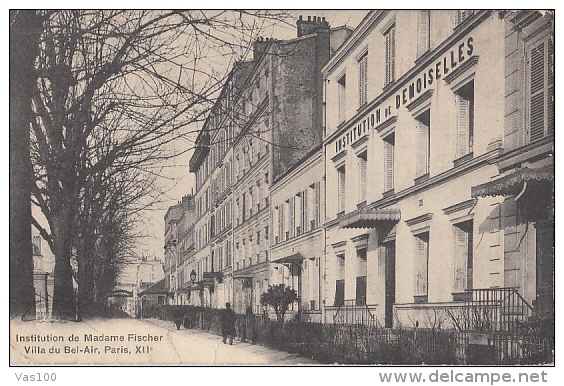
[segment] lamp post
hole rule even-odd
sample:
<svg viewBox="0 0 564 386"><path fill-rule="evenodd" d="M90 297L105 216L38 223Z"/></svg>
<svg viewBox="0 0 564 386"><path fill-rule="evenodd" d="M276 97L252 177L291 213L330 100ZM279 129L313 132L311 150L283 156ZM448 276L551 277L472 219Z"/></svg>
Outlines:
<svg viewBox="0 0 564 386"><path fill-rule="evenodd" d="M190 278L192 285L193 286L195 282L197 275L194 269L192 269L190 273ZM192 292L191 294L191 299L192 297Z"/></svg>

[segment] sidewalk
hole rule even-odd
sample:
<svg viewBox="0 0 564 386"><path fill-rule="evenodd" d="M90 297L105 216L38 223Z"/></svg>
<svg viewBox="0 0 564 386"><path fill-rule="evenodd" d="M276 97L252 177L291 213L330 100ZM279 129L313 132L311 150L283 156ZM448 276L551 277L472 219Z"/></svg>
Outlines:
<svg viewBox="0 0 564 386"><path fill-rule="evenodd" d="M194 329L178 329L170 322L154 319L137 320L133 319L94 319L76 323L23 322L15 319L10 322L10 365L17 365L247 365L314 365L319 363L310 359L256 345L234 341L232 346L223 344L220 336Z"/></svg>
<svg viewBox="0 0 564 386"><path fill-rule="evenodd" d="M234 340L232 347L228 344L223 344L221 336L209 333L196 329L191 329L185 330L182 326L179 331L171 322L155 319L143 319L144 322L170 331L173 336L183 336L189 339L199 349L196 351L184 352L182 360L189 360L183 363L221 364L242 365L315 365L319 363L311 359L253 344L241 342Z"/></svg>

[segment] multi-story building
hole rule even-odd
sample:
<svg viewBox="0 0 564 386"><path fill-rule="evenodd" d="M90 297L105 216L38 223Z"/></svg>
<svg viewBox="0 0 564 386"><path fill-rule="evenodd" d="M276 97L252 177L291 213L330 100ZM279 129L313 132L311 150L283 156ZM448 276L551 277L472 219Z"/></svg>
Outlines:
<svg viewBox="0 0 564 386"><path fill-rule="evenodd" d="M197 138L195 152L190 161L190 171L196 173L196 251L194 259L198 280L201 286L205 305L216 307L232 300L236 312L244 312L250 305L254 311L259 309L261 292L265 291L269 278L268 235L270 231L269 187L271 181L284 173L322 141L322 82L320 68L351 31L347 28L331 29L324 19L310 16L307 21L302 19L297 21L297 38L288 40L258 39L254 45L253 59L236 65L221 94Z"/></svg>
<svg viewBox="0 0 564 386"><path fill-rule="evenodd" d="M491 306L514 301L513 321L526 317L526 304L534 301L541 287L531 284L551 271L549 267L535 279L534 256L535 231L526 226L536 220L519 216L519 189L524 181L534 180L544 187L543 196L547 204L551 199L551 168L553 117L549 96L552 91L550 31L544 18L516 14L512 23L504 12L441 10L371 11L324 67L326 110L325 150L327 199L327 230L325 321L375 322L383 326L422 326L456 324L464 306L489 299ZM537 230L549 262L551 242L547 234ZM551 211L547 210L538 218L547 221L550 230ZM495 194L516 194L506 199ZM529 194L536 197L536 187Z"/></svg>
<svg viewBox="0 0 564 386"><path fill-rule="evenodd" d="M164 247L165 251L164 267L165 279L165 288L171 295L169 301L173 304L177 305L182 304L187 304L191 294L190 287L190 272L188 263L194 250L194 223L195 211L194 196L190 194L183 197L181 201L174 205L168 208L164 218L165 222L165 243Z"/></svg>
<svg viewBox="0 0 564 386"><path fill-rule="evenodd" d="M321 221L324 210L324 166L322 149L319 145L308 155L274 181L270 189L272 229L273 238L270 242L271 246L270 285L282 283L294 289L298 295L298 301L290 306L287 316L296 315L303 321L320 322L323 294L325 290L322 278L324 274L325 239Z"/></svg>
<svg viewBox="0 0 564 386"><path fill-rule="evenodd" d="M500 227L503 240L503 256L498 257L503 261L503 286L517 289L534 308L537 313L554 315L554 96L554 27L553 14L549 12L543 13L536 11L520 11L504 14L506 43L505 50L505 89L504 152L495 161L499 172L492 176L492 180L472 187L472 196L480 201L489 196L505 196L498 210Z"/></svg>

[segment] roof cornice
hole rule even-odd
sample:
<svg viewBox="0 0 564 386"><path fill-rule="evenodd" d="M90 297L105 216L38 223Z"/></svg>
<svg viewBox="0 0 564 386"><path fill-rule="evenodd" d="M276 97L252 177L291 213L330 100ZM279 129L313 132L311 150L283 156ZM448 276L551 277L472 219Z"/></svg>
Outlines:
<svg viewBox="0 0 564 386"><path fill-rule="evenodd" d="M328 61L321 70L324 77L325 77L330 73L349 56L350 52L363 42L364 37L369 34L390 11L391 10L372 10L367 15L355 29L353 32L345 41L337 51Z"/></svg>

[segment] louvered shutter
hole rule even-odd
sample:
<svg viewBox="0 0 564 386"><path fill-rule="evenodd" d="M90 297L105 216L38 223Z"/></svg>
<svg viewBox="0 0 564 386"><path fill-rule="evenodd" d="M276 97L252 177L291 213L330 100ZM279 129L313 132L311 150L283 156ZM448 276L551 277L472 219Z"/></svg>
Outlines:
<svg viewBox="0 0 564 386"><path fill-rule="evenodd" d="M366 182L367 172L366 167L367 162L364 155L359 157L358 156L359 172L359 202L363 202L366 201Z"/></svg>
<svg viewBox="0 0 564 386"><path fill-rule="evenodd" d="M531 97L530 118L530 141L532 142L544 137L545 127L545 66L544 59L545 45L542 43L531 49L530 76L530 93Z"/></svg>
<svg viewBox="0 0 564 386"><path fill-rule="evenodd" d="M465 290L466 268L466 263L468 256L468 233L462 229L458 227L454 227L455 233L455 260L454 283L454 292L462 292Z"/></svg>
<svg viewBox="0 0 564 386"><path fill-rule="evenodd" d="M338 198L339 212L340 212L344 211L345 207L345 186L346 188L345 179L345 169L343 168L339 170L339 193L338 191L339 196Z"/></svg>
<svg viewBox="0 0 564 386"><path fill-rule="evenodd" d="M469 123L470 119L469 115L470 107L470 102L461 96L456 94L457 112L457 157L461 157L469 153Z"/></svg>
<svg viewBox="0 0 564 386"><path fill-rule="evenodd" d="M416 295L427 295L427 261L428 257L427 253L428 249L428 245L427 241L419 237L416 237L417 243L417 263L416 286Z"/></svg>
<svg viewBox="0 0 564 386"><path fill-rule="evenodd" d="M315 185L315 196L314 201L315 199L314 205L315 209L314 216L315 223L315 227L319 226L320 220L320 211L321 199L320 194L321 196L320 187L320 182L316 182Z"/></svg>
<svg viewBox="0 0 564 386"><path fill-rule="evenodd" d="M394 145L388 141L384 141L385 153L385 191L389 191L389 190L393 189L394 183L393 179L394 175Z"/></svg>
<svg viewBox="0 0 564 386"><path fill-rule="evenodd" d="M419 31L418 38L418 44L417 48L418 48L417 56L420 56L428 50L429 46L429 16L430 10L420 10L419 13L418 27Z"/></svg>
<svg viewBox="0 0 564 386"><path fill-rule="evenodd" d="M390 31L390 37L391 41L390 44L390 51L391 51L390 55L391 59L390 66L390 82L394 81L395 79L395 25Z"/></svg>
<svg viewBox="0 0 564 386"><path fill-rule="evenodd" d="M285 204L280 205L279 216L279 242L281 242L284 240L285 224Z"/></svg>
<svg viewBox="0 0 564 386"><path fill-rule="evenodd" d="M362 106L367 103L367 64L368 56L366 53L359 61L359 99L359 105Z"/></svg>
<svg viewBox="0 0 564 386"><path fill-rule="evenodd" d="M309 222L310 218L309 213L310 207L308 202L310 198L309 197L308 190L309 192L309 187L302 192L303 206L303 228L304 232L305 232L311 229L310 226Z"/></svg>
<svg viewBox="0 0 564 386"><path fill-rule="evenodd" d="M295 234L294 229L295 231L295 197L291 197L290 199L289 214L289 237L291 238Z"/></svg>
<svg viewBox="0 0 564 386"><path fill-rule="evenodd" d="M390 30L385 36L385 85L389 84L391 79L390 74L390 63L391 59L390 54L390 48L391 44L390 37Z"/></svg>
<svg viewBox="0 0 564 386"><path fill-rule="evenodd" d="M420 121L416 121L417 125L417 131L418 135L417 140L417 146L416 155L417 159L416 164L416 177L419 177L428 173L428 168L429 136L429 129L427 125Z"/></svg>
<svg viewBox="0 0 564 386"><path fill-rule="evenodd" d="M548 74L547 105L547 131L549 135L554 133L554 44L551 36L548 40L547 72Z"/></svg>

